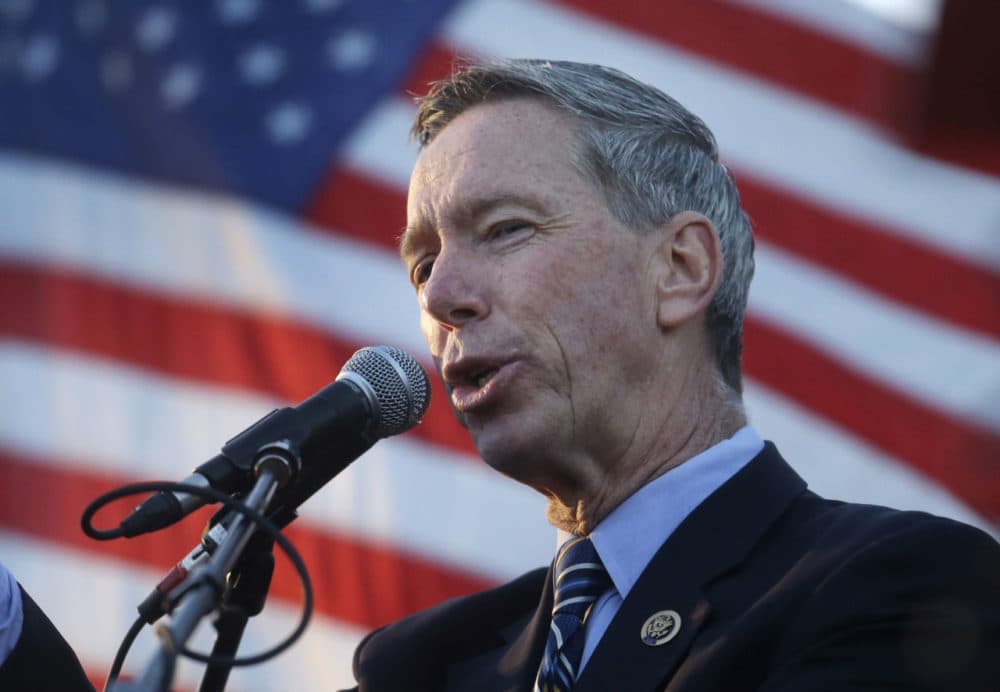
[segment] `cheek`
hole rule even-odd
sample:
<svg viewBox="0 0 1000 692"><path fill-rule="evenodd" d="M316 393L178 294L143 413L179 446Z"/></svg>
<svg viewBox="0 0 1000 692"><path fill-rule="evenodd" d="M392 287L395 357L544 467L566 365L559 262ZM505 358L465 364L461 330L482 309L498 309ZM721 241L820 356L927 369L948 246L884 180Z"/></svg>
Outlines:
<svg viewBox="0 0 1000 692"><path fill-rule="evenodd" d="M627 361L647 346L646 340L653 337L648 327L655 324L654 304L642 292L640 277L635 275L634 267L617 267L598 261L592 270L567 276L553 285L550 290L558 297L551 317L560 324L560 340L565 351L576 354L585 360L603 363L606 369L608 361L616 362L622 367L627 367Z"/></svg>
<svg viewBox="0 0 1000 692"><path fill-rule="evenodd" d="M429 348L431 354L435 359L439 357L443 351L444 347L444 331L433 317L425 311L421 309L420 316L420 323L421 331Z"/></svg>
<svg viewBox="0 0 1000 692"><path fill-rule="evenodd" d="M545 354L545 358L555 363L565 361L559 369L569 376L582 368L587 368L594 348L603 339L599 333L603 318L595 288L583 273L569 267L546 265L530 278L526 277L520 282L518 291L522 297L519 303L519 321L524 329L535 334L535 343Z"/></svg>

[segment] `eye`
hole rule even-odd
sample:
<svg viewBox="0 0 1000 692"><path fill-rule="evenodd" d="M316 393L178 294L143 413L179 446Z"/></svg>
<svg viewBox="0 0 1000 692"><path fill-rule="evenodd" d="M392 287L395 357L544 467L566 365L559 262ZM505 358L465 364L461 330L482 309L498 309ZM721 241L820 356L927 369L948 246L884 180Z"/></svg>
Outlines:
<svg viewBox="0 0 1000 692"><path fill-rule="evenodd" d="M434 261L434 256L426 256L417 262L413 267L410 274L411 282L415 287L421 287L430 277Z"/></svg>
<svg viewBox="0 0 1000 692"><path fill-rule="evenodd" d="M530 231L534 228L533 224L524 220L517 219L513 220L508 220L492 225L489 230L488 235L491 239L503 239L524 232Z"/></svg>

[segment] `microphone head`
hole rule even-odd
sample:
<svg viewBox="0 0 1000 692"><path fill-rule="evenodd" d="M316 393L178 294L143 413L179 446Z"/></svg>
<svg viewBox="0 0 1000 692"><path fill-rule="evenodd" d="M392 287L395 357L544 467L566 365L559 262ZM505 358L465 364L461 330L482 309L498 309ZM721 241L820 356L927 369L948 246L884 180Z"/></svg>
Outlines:
<svg viewBox="0 0 1000 692"><path fill-rule="evenodd" d="M362 386L367 390L366 394L375 409L370 433L373 438L378 439L402 433L419 423L429 404L430 396L430 384L424 371L412 356L397 348L389 346L375 346L359 349L347 362L336 379L347 379Z"/></svg>

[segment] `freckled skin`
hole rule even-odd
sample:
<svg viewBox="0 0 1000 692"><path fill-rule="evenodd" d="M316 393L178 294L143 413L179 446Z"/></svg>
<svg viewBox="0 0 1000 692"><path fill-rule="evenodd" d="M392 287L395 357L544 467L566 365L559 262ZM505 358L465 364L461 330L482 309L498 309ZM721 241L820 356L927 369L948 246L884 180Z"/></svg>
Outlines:
<svg viewBox="0 0 1000 692"><path fill-rule="evenodd" d="M580 530L600 519L630 486L655 475L650 458L661 468L687 433L664 440L667 409L705 363L696 350L705 346L697 329L666 332L657 321L657 282L663 267L654 260L663 237L659 233L635 233L618 222L607 209L602 194L572 166L573 141L569 118L534 100L522 99L478 106L458 116L421 153L411 179L408 200L408 227L401 250L418 292L423 332L438 367L462 356L500 358L514 362L513 375L489 406L462 415L482 458L494 468L545 493L550 499L550 520Z"/></svg>

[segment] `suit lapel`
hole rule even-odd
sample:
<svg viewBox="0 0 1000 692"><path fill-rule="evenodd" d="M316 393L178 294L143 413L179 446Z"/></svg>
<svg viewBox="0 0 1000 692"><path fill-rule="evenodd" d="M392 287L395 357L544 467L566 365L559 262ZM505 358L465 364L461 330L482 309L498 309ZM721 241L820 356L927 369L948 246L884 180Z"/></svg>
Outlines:
<svg viewBox="0 0 1000 692"><path fill-rule="evenodd" d="M541 599L533 614L515 623L500 633L506 643L473 659L460 662L448 669L446 679L446 691L451 692L474 690L485 692L522 692L533 688L548 632L553 598L551 565L541 590Z"/></svg>
<svg viewBox="0 0 1000 692"><path fill-rule="evenodd" d="M741 562L771 524L807 485L785 462L770 442L760 454L691 513L658 551L625 600L592 656L575 688L575 692L594 692L611 689L648 690L663 686L687 652L713 609L704 589L713 579ZM679 628L673 637L662 636L660 645L643 644L644 627L654 614L673 611L657 619L660 626L673 624Z"/></svg>

